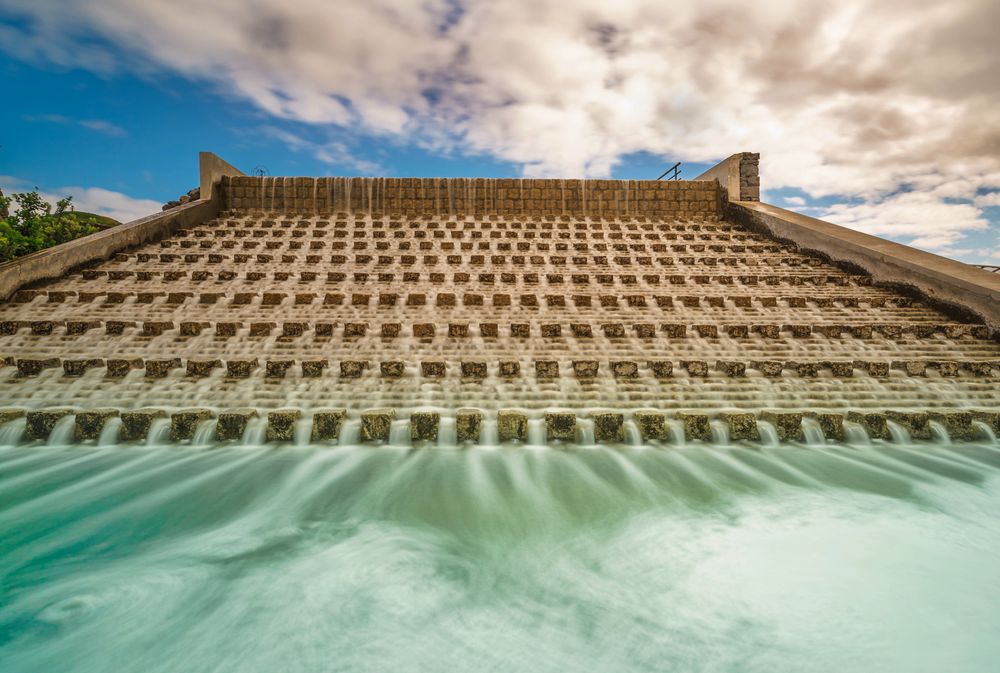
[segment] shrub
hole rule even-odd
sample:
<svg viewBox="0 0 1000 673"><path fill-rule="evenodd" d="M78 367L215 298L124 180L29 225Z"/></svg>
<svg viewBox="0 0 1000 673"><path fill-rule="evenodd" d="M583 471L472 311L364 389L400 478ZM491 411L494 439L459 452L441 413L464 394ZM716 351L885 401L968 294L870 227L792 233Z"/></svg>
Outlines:
<svg viewBox="0 0 1000 673"><path fill-rule="evenodd" d="M102 230L109 225L109 219L87 213L79 213L72 211L71 196L58 201L54 211L35 189L30 192L16 193L9 197L0 194L0 213L7 213L6 217L0 218L0 261L6 261ZM16 209L11 208L16 203Z"/></svg>

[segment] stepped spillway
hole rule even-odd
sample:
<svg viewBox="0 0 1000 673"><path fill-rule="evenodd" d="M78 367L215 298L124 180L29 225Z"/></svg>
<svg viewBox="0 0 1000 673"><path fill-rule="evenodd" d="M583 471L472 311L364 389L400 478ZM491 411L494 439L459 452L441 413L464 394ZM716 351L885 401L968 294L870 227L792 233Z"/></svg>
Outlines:
<svg viewBox="0 0 1000 673"><path fill-rule="evenodd" d="M238 440L263 422L270 440L335 440L351 426L362 440L388 441L394 429L415 440L492 441L528 441L533 428L550 440L622 442L669 439L803 440L810 432L841 440L851 428L885 440L898 431L921 440L943 432L958 440L1000 430L1000 348L987 325L945 314L915 295L879 285L865 272L838 265L725 219L717 182L321 179L225 177L218 187L219 215L17 293L0 308L0 407L6 421L25 414L27 436L44 440L60 422L79 440L98 440L111 418L125 440L144 440L159 419L169 419L171 438L190 441L207 422L220 440Z"/></svg>

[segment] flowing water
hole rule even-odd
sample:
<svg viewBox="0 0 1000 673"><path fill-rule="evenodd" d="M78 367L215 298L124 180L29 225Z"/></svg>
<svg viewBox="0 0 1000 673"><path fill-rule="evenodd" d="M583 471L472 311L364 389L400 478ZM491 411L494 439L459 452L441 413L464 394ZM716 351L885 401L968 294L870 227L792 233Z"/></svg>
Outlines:
<svg viewBox="0 0 1000 673"><path fill-rule="evenodd" d="M68 446L60 434L53 443L0 449L0 668L3 672L443 671L721 671L760 672L861 671L995 671L1000 657L1000 448L987 440L964 444L878 442L844 445L706 445L510 447L466 449L215 445L205 448L148 445ZM2 438L16 444L19 427L11 426ZM261 437L256 425L244 440Z"/></svg>

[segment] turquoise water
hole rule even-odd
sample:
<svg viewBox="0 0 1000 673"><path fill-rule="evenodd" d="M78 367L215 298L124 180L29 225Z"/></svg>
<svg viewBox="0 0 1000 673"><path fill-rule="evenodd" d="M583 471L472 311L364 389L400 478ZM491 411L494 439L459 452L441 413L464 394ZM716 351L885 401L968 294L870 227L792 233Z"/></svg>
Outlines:
<svg viewBox="0 0 1000 673"><path fill-rule="evenodd" d="M986 444L898 446L867 447L735 447L540 449L247 448L21 447L0 450L0 671L22 673L88 672L513 671L960 672L997 671L1000 651L1000 448Z"/></svg>

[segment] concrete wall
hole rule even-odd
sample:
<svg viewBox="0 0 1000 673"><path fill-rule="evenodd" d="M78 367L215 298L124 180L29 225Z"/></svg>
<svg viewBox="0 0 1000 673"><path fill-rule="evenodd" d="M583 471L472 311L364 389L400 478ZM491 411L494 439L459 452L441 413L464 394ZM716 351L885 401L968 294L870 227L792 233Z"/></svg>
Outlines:
<svg viewBox="0 0 1000 673"><path fill-rule="evenodd" d="M200 196L203 200L212 198L214 187L222 180L223 176L243 176L243 173L213 153L209 152L199 152Z"/></svg>
<svg viewBox="0 0 1000 673"><path fill-rule="evenodd" d="M225 207L236 209L296 213L374 212L388 214L494 214L507 215L644 216L688 218L720 217L719 188L714 182L527 179L379 178L223 177L221 185Z"/></svg>
<svg viewBox="0 0 1000 673"><path fill-rule="evenodd" d="M760 201L759 164L760 153L742 152L732 155L704 173L693 179L697 181L717 181L722 191L722 201Z"/></svg>
<svg viewBox="0 0 1000 673"><path fill-rule="evenodd" d="M809 217L768 204L748 202L729 202L725 219L780 240L791 242L801 250L817 253L834 261L853 265L866 271L878 282L911 288L933 302L972 313L988 325L995 334L1000 332L1000 276L966 264Z"/></svg>
<svg viewBox="0 0 1000 673"><path fill-rule="evenodd" d="M179 228L199 224L215 217L219 210L219 200L199 200L170 210L127 223L0 264L0 299L6 300L22 287L40 281L60 277L71 270L84 264L108 258L119 251L167 236Z"/></svg>

